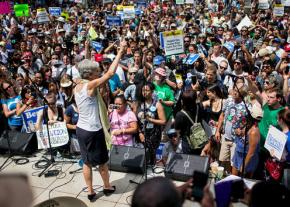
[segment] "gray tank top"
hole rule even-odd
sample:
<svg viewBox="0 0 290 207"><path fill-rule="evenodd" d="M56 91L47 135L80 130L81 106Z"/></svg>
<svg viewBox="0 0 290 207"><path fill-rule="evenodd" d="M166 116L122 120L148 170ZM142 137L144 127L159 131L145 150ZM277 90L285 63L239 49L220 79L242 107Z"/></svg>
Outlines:
<svg viewBox="0 0 290 207"><path fill-rule="evenodd" d="M75 99L79 112L79 118L77 123L77 127L89 131L98 131L103 128L102 127L99 114L98 100L97 100L96 96L94 96L90 97L87 92L87 83L86 82L80 92L75 92Z"/></svg>

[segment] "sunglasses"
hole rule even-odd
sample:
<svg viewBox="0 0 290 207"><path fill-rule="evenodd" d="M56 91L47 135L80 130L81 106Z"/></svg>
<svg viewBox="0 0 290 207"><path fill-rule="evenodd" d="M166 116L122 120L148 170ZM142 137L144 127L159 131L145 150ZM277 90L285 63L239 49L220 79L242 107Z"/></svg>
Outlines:
<svg viewBox="0 0 290 207"><path fill-rule="evenodd" d="M241 63L239 62L234 62L234 64L241 65Z"/></svg>
<svg viewBox="0 0 290 207"><path fill-rule="evenodd" d="M137 72L133 72L129 73L129 75L135 75L136 73Z"/></svg>
<svg viewBox="0 0 290 207"><path fill-rule="evenodd" d="M4 89L5 91L9 89L10 88L12 88L12 85L9 85L8 87Z"/></svg>
<svg viewBox="0 0 290 207"><path fill-rule="evenodd" d="M228 68L226 67L220 66L219 65L220 69L222 69L226 70Z"/></svg>
<svg viewBox="0 0 290 207"><path fill-rule="evenodd" d="M267 85L271 84L270 81L265 81L264 84L268 84Z"/></svg>
<svg viewBox="0 0 290 207"><path fill-rule="evenodd" d="M222 30L217 30L220 31L224 31Z"/></svg>

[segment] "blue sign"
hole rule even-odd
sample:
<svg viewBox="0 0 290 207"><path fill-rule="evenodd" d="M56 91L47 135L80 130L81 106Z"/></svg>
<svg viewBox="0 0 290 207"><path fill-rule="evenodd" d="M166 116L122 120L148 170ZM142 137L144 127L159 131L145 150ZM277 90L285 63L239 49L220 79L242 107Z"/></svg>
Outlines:
<svg viewBox="0 0 290 207"><path fill-rule="evenodd" d="M27 133L34 132L35 130L35 125L37 121L37 116L38 112L43 110L44 107L42 106L40 107L39 107L24 111L22 114L22 116Z"/></svg>
<svg viewBox="0 0 290 207"><path fill-rule="evenodd" d="M186 64L192 65L200 56L199 54L198 54L190 54L188 58L184 58L185 65Z"/></svg>
<svg viewBox="0 0 290 207"><path fill-rule="evenodd" d="M223 43L225 44L223 45L229 52L233 52L234 50L234 43L232 42L225 42L227 43Z"/></svg>
<svg viewBox="0 0 290 207"><path fill-rule="evenodd" d="M91 42L91 46L98 52L100 52L103 48L102 44L100 42L92 41Z"/></svg>
<svg viewBox="0 0 290 207"><path fill-rule="evenodd" d="M119 16L107 16L106 20L107 24L107 25L112 26L119 26L123 25L121 23L121 17Z"/></svg>
<svg viewBox="0 0 290 207"><path fill-rule="evenodd" d="M135 10L135 15L138 16L144 13L143 12L141 9L137 8Z"/></svg>
<svg viewBox="0 0 290 207"><path fill-rule="evenodd" d="M160 44L160 48L163 49L164 49L164 43L163 34L161 31L159 34Z"/></svg>
<svg viewBox="0 0 290 207"><path fill-rule="evenodd" d="M61 14L61 8L59 7L49 7L49 14L53 16L60 16Z"/></svg>

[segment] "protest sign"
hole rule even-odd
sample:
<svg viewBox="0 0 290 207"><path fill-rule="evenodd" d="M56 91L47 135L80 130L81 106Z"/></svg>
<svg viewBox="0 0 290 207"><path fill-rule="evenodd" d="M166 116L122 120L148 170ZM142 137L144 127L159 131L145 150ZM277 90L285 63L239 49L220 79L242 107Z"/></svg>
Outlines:
<svg viewBox="0 0 290 207"><path fill-rule="evenodd" d="M145 1L141 1L143 0L137 2L137 8L142 9L142 8L146 8L147 6L147 2Z"/></svg>
<svg viewBox="0 0 290 207"><path fill-rule="evenodd" d="M106 4L113 3L113 0L103 0L103 5Z"/></svg>
<svg viewBox="0 0 290 207"><path fill-rule="evenodd" d="M106 22L108 26L121 26L121 17L119 16L107 16L106 18Z"/></svg>
<svg viewBox="0 0 290 207"><path fill-rule="evenodd" d="M60 16L61 14L61 8L59 7L49 7L49 14L52 16Z"/></svg>
<svg viewBox="0 0 290 207"><path fill-rule="evenodd" d="M103 48L102 44L100 42L92 41L91 40L91 44L92 48L93 48L98 52L100 52Z"/></svg>
<svg viewBox="0 0 290 207"><path fill-rule="evenodd" d="M37 19L38 23L46 23L50 21L50 20L47 13L45 8L39 8L41 9L37 9Z"/></svg>
<svg viewBox="0 0 290 207"><path fill-rule="evenodd" d="M186 57L184 60L185 60L184 63L185 64L191 65L201 56L198 54L190 54L187 59Z"/></svg>
<svg viewBox="0 0 290 207"><path fill-rule="evenodd" d="M175 31L171 31L163 32L161 37L162 39L163 45L165 50L165 54L166 56L176 54L183 53L184 51L184 47L183 34L182 30L173 30Z"/></svg>
<svg viewBox="0 0 290 207"><path fill-rule="evenodd" d="M290 0L281 0L281 4L285 6L290 7Z"/></svg>
<svg viewBox="0 0 290 207"><path fill-rule="evenodd" d="M270 126L266 139L264 146L269 152L279 160L281 160L285 145L286 145L287 139L287 135L273 126Z"/></svg>
<svg viewBox="0 0 290 207"><path fill-rule="evenodd" d="M268 1L269 0L259 0L258 9L263 10L269 9L270 5Z"/></svg>
<svg viewBox="0 0 290 207"><path fill-rule="evenodd" d="M126 19L134 19L135 17L135 10L134 6L123 6L123 10L124 14L123 18Z"/></svg>
<svg viewBox="0 0 290 207"><path fill-rule="evenodd" d="M184 4L184 0L176 0L176 4L181 4L179 5Z"/></svg>
<svg viewBox="0 0 290 207"><path fill-rule="evenodd" d="M237 29L240 31L243 26L251 27L253 24L248 16L247 15L241 20L242 21L238 24Z"/></svg>
<svg viewBox="0 0 290 207"><path fill-rule="evenodd" d="M117 5L117 11L123 11L123 5Z"/></svg>
<svg viewBox="0 0 290 207"><path fill-rule="evenodd" d="M194 4L194 0L185 0L185 3L188 4Z"/></svg>
<svg viewBox="0 0 290 207"><path fill-rule="evenodd" d="M16 4L15 6L14 4L14 9L16 17L27 16L29 16L29 8L28 4Z"/></svg>
<svg viewBox="0 0 290 207"><path fill-rule="evenodd" d="M22 113L22 116L25 128L27 133L35 132L35 125L37 121L37 113L42 110L43 110L44 107L42 106L43 107L39 107L27 110Z"/></svg>
<svg viewBox="0 0 290 207"><path fill-rule="evenodd" d="M51 147L57 147L62 146L68 143L69 139L69 136L67 128L65 122L56 122L56 123L49 125L49 135L50 137ZM38 144L38 149L45 149L49 148L49 142L48 138L47 127L46 125L42 125L42 129L36 131L37 140Z"/></svg>
<svg viewBox="0 0 290 207"><path fill-rule="evenodd" d="M0 2L0 14L7 14L11 13L11 7L9 3L10 2Z"/></svg>
<svg viewBox="0 0 290 207"><path fill-rule="evenodd" d="M273 10L273 15L276 16L283 16L284 14L284 6L281 4L275 4Z"/></svg>

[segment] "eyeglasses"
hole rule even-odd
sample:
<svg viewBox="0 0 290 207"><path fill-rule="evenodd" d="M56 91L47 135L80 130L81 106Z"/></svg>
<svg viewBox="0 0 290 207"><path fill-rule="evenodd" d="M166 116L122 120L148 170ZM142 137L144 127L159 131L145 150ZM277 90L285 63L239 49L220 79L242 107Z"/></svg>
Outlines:
<svg viewBox="0 0 290 207"><path fill-rule="evenodd" d="M270 81L264 81L264 84L268 84L267 85L271 84Z"/></svg>
<svg viewBox="0 0 290 207"><path fill-rule="evenodd" d="M135 75L137 73L135 72L130 72L129 75Z"/></svg>
<svg viewBox="0 0 290 207"><path fill-rule="evenodd" d="M226 70L228 68L226 67L220 66L219 65L220 69L222 69Z"/></svg>
<svg viewBox="0 0 290 207"><path fill-rule="evenodd" d="M239 62L234 62L234 64L241 65L241 63Z"/></svg>
<svg viewBox="0 0 290 207"><path fill-rule="evenodd" d="M218 31L224 31L220 29L219 29Z"/></svg>
<svg viewBox="0 0 290 207"><path fill-rule="evenodd" d="M3 88L5 91L9 89L10 88L12 88L12 85L9 85L8 87L4 89L5 88Z"/></svg>

